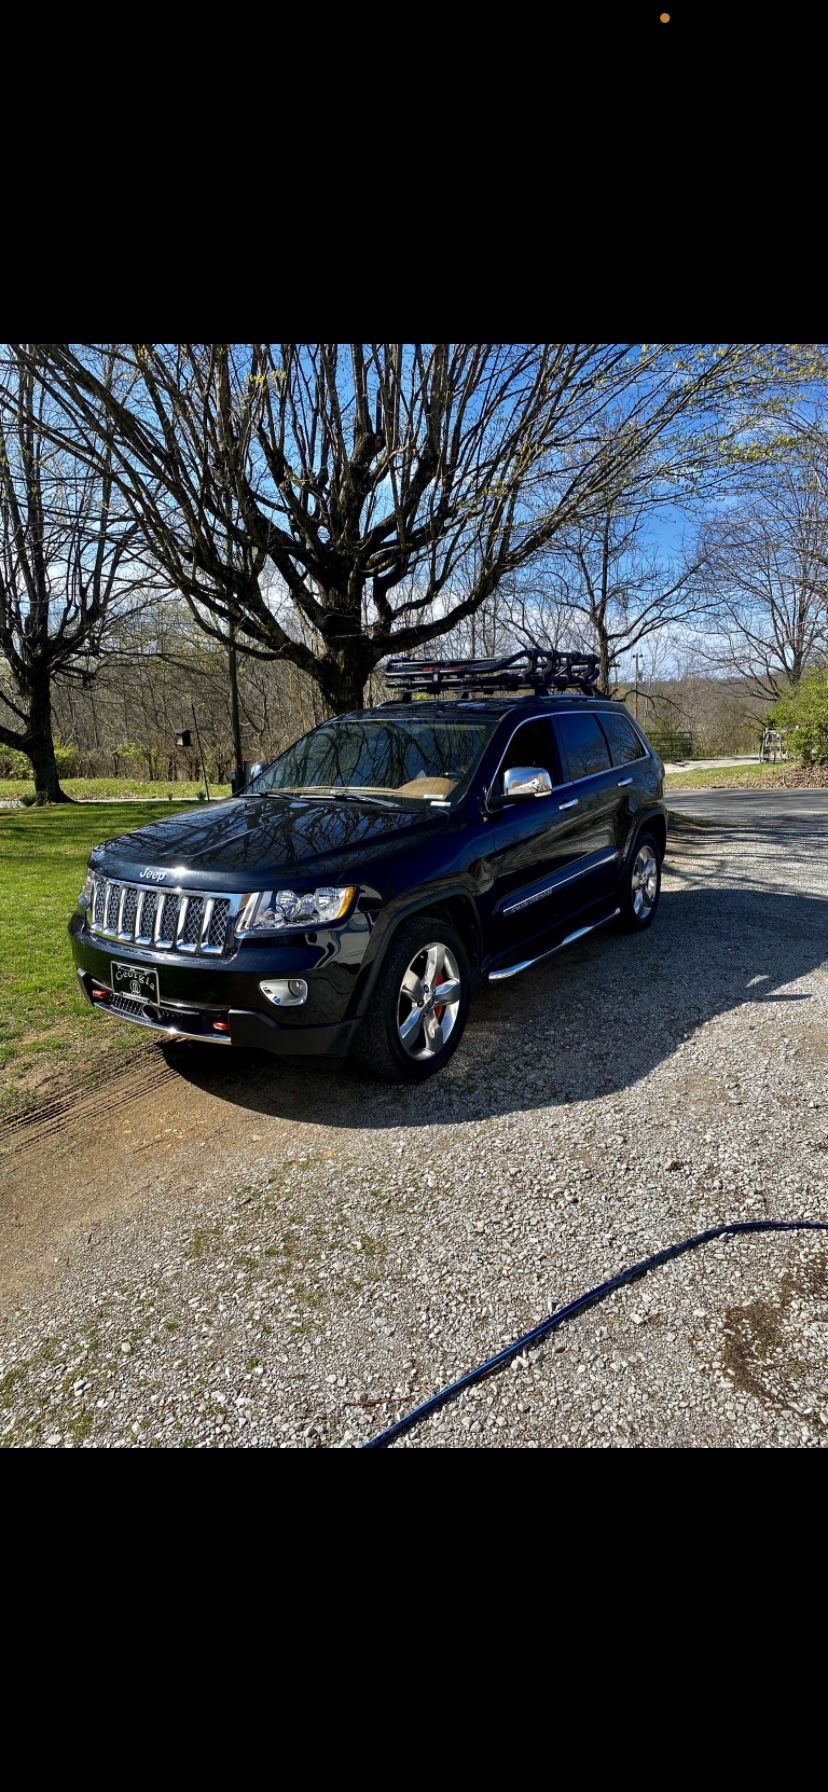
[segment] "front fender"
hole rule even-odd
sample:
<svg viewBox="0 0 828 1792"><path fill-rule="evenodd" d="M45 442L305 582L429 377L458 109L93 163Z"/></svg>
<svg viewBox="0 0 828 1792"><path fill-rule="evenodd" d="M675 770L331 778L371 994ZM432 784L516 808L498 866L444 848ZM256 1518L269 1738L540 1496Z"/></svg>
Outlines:
<svg viewBox="0 0 828 1792"><path fill-rule="evenodd" d="M482 954L482 931L472 885L459 881L425 891L421 890L409 898L401 898L380 912L373 927L369 948L359 974L355 991L348 1010L348 1018L360 1018L367 1008L386 954L399 928L415 914L432 912L450 902L454 904L463 903L468 912L468 924L474 940L478 957Z"/></svg>

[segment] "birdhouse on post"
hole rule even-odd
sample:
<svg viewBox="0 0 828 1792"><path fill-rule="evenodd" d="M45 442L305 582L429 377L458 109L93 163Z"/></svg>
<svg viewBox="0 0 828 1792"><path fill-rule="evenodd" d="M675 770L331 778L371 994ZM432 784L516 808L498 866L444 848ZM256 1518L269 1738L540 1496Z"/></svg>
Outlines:
<svg viewBox="0 0 828 1792"><path fill-rule="evenodd" d="M192 743L192 733L190 729L186 728L181 728L175 732L175 743L178 748L189 748Z"/></svg>

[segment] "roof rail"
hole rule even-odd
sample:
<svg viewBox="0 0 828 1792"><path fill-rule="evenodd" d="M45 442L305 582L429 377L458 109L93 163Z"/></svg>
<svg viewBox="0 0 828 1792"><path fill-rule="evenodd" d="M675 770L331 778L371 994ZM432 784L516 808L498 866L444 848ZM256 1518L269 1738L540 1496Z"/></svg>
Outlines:
<svg viewBox="0 0 828 1792"><path fill-rule="evenodd" d="M594 695L599 674L599 664L597 655L526 647L509 656L485 659L426 660L401 657L389 659L382 669L388 686L402 690L405 699L415 691L436 693L444 689L485 692L531 690L538 693L576 688L588 695Z"/></svg>

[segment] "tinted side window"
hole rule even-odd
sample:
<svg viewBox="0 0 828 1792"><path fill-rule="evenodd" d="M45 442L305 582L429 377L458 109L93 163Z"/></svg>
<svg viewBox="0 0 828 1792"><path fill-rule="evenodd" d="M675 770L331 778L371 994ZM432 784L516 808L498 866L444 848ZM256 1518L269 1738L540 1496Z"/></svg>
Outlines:
<svg viewBox="0 0 828 1792"><path fill-rule="evenodd" d="M576 712L570 715L560 715L555 718L555 726L568 769L569 779L575 780L610 768L610 758L606 740L593 714Z"/></svg>
<svg viewBox="0 0 828 1792"><path fill-rule="evenodd" d="M644 747L628 719L619 712L602 712L600 716L600 725L608 740L614 766L623 765L644 756Z"/></svg>
<svg viewBox="0 0 828 1792"><path fill-rule="evenodd" d="M542 718L528 721L517 729L506 750L500 773L515 767L536 767L548 771L554 787L562 782L556 743L550 719Z"/></svg>

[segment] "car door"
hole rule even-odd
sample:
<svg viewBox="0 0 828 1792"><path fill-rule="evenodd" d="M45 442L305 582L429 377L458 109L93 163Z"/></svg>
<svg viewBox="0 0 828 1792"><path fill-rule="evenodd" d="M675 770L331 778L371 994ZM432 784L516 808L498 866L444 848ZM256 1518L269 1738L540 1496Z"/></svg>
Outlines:
<svg viewBox="0 0 828 1792"><path fill-rule="evenodd" d="M490 787L491 794L502 795L504 770L522 765L548 771L552 785L551 794L511 803L487 816L484 870L488 885L490 948L497 954L562 924L571 908L570 884L588 847L584 831L592 825L566 783L550 715L528 719L516 728L506 746Z"/></svg>
<svg viewBox="0 0 828 1792"><path fill-rule="evenodd" d="M561 763L568 780L567 803L579 820L578 838L580 851L577 881L573 880L571 895L573 912L610 896L618 880L625 792L621 785L617 768L613 767L609 745L597 713L575 707L554 715L554 727Z"/></svg>

